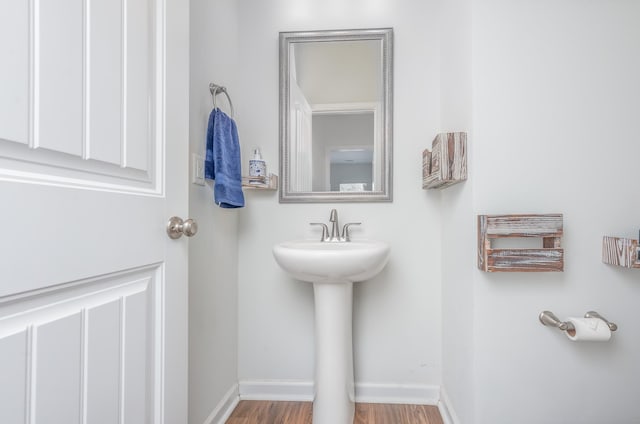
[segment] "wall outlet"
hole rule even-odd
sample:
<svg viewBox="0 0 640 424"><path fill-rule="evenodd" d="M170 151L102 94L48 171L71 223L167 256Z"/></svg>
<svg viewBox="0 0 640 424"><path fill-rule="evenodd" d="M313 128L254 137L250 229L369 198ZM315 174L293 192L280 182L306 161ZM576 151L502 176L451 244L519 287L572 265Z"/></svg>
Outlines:
<svg viewBox="0 0 640 424"><path fill-rule="evenodd" d="M198 185L205 186L204 169L204 158L196 154L192 154L192 183Z"/></svg>

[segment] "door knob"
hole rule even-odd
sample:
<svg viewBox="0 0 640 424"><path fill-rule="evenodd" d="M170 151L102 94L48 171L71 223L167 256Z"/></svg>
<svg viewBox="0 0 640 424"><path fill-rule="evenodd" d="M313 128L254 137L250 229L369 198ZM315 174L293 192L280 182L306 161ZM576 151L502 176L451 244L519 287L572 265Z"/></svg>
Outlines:
<svg viewBox="0 0 640 424"><path fill-rule="evenodd" d="M178 217L175 216L170 218L167 224L167 232L168 236L172 239L176 239L180 238L183 234L188 237L192 237L196 234L198 230L198 226L197 222L192 219L188 219L185 221Z"/></svg>

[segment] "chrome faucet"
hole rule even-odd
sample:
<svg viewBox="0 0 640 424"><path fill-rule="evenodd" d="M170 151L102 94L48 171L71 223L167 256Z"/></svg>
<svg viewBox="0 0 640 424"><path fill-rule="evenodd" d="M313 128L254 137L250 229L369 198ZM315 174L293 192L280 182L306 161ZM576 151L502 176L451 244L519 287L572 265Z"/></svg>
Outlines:
<svg viewBox="0 0 640 424"><path fill-rule="evenodd" d="M330 235L327 225L323 223L310 223L310 225L317 225L322 227L321 242L349 242L350 240L349 227L353 225L361 225L361 223L359 222L348 223L343 226L342 232L340 235L338 219L338 214L336 209L331 209L329 221L332 223L332 227Z"/></svg>
<svg viewBox="0 0 640 424"><path fill-rule="evenodd" d="M338 218L337 210L336 209L332 209L330 213L330 217L329 220L332 224L331 234L330 239L329 241L333 242L340 241Z"/></svg>

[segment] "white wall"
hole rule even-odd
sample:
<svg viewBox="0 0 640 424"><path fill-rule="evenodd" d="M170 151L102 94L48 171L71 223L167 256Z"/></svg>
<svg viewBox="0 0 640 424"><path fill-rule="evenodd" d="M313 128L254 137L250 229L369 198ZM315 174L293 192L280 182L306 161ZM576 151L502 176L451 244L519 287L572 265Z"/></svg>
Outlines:
<svg viewBox="0 0 640 424"><path fill-rule="evenodd" d="M190 216L199 222L199 233L190 240L190 314L189 331L190 347L189 400L190 424L203 424L237 382L237 231L238 211L233 209L222 209L214 205L212 183L208 180L206 187L190 185ZM212 101L208 86L211 81L228 87L232 100L236 101L237 85L237 31L236 6L234 0L191 0L191 38L190 141L190 151L204 156L207 119L212 106ZM218 99L218 105L224 110L228 111L226 99L222 94ZM242 123L238 119L238 124L242 129Z"/></svg>
<svg viewBox="0 0 640 424"><path fill-rule="evenodd" d="M353 237L381 239L390 243L392 250L390 262L384 271L372 281L356 284L354 298L354 345L356 382L362 383L417 385L422 389L440 385L441 371L440 216L438 195L421 190L421 152L430 142L439 127L437 1L357 1L241 0L239 4L240 40L240 62L238 78L242 85L234 96L241 121L240 128L246 163L248 147L260 145L271 172L278 169L278 31L375 27L394 27L395 40L394 127L394 203L346 204L279 204L276 192L253 192L247 194L247 207L239 213L239 376L241 381L288 380L313 381L313 296L311 285L289 279L277 266L271 255L272 244L289 239L319 237L307 223L328 220L330 208L337 207L341 222L363 221L362 227L354 230Z"/></svg>
<svg viewBox="0 0 640 424"><path fill-rule="evenodd" d="M640 117L640 3L621 0L602 2L567 1L561 2L492 0L475 3L473 18L473 193L475 213L564 213L565 273L489 274L474 271L475 309L476 419L468 423L640 423L639 392L640 321L637 317L639 292L638 271L616 268L601 263L602 235L637 237L638 222L638 172ZM536 316L547 308L561 317L580 316L592 308L621 325L609 344L572 343L557 330L541 326Z"/></svg>

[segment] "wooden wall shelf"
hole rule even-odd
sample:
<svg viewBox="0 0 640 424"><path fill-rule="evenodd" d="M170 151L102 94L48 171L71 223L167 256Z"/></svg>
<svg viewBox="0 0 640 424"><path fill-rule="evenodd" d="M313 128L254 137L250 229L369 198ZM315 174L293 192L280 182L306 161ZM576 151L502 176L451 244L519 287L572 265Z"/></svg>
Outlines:
<svg viewBox="0 0 640 424"><path fill-rule="evenodd" d="M438 134L432 143L432 150L424 149L423 154L423 189L441 189L467 180L467 150L466 146L467 134L463 132L454 132L452 133L444 133Z"/></svg>
<svg viewBox="0 0 640 424"><path fill-rule="evenodd" d="M274 174L270 174L265 177L252 177L242 176L242 185L243 189L256 190L277 190L278 186L278 176Z"/></svg>
<svg viewBox="0 0 640 424"><path fill-rule="evenodd" d="M563 214L527 214L525 215L478 215L478 268L483 271L490 272L562 272L564 267L564 249L560 248L563 231ZM501 238L525 238L542 238L542 248L536 249L509 248L501 249L492 248L491 240Z"/></svg>
<svg viewBox="0 0 640 424"><path fill-rule="evenodd" d="M638 255L638 240L616 237L604 236L602 246L602 262L608 264L629 268L640 268L640 261Z"/></svg>

